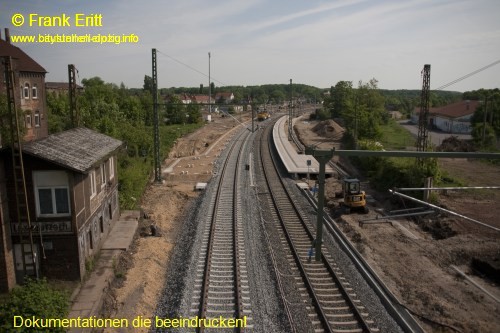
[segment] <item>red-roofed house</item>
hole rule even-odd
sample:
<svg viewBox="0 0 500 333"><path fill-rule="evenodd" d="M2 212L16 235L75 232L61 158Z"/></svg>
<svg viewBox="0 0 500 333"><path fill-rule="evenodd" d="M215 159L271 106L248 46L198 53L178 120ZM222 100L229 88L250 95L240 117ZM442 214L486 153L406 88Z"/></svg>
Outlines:
<svg viewBox="0 0 500 333"><path fill-rule="evenodd" d="M234 99L234 94L230 92L220 92L215 95L215 101L219 103L230 104Z"/></svg>
<svg viewBox="0 0 500 333"><path fill-rule="evenodd" d="M429 112L428 121L428 127L440 130L444 132L456 134L470 134L472 130L471 119L472 116L480 104L480 101L470 100L466 100L436 108L430 108ZM412 118L413 122L418 123L420 109L415 109Z"/></svg>

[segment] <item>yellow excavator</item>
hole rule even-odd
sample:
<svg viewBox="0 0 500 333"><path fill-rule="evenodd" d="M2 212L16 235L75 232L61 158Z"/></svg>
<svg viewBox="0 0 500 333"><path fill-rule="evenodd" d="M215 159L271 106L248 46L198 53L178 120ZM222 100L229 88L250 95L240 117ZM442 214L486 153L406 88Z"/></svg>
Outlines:
<svg viewBox="0 0 500 333"><path fill-rule="evenodd" d="M342 197L344 201L340 201L340 205L343 209L345 213L349 214L353 210L357 210L365 214L370 211L366 205L366 196L365 192L360 190L360 180L353 178L344 178L342 185L342 193L336 193L336 195Z"/></svg>

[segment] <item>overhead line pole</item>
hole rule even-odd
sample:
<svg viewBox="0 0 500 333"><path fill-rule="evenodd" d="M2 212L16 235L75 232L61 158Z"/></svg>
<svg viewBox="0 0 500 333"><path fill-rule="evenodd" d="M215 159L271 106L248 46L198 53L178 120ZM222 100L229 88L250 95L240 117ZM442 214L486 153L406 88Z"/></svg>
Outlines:
<svg viewBox="0 0 500 333"><path fill-rule="evenodd" d="M293 115L293 100L292 83L292 79L290 79L290 96L289 113L288 130L289 136L289 140L292 140L293 138L293 127L292 123Z"/></svg>
<svg viewBox="0 0 500 333"><path fill-rule="evenodd" d="M80 124L79 114L77 109L76 98L76 69L74 64L68 64L68 73L69 79L68 83L69 87L70 119L72 128L78 127Z"/></svg>
<svg viewBox="0 0 500 333"><path fill-rule="evenodd" d="M209 77L208 75L209 80L208 93L209 101L208 99L209 105L209 114L213 113L212 112L211 103L211 53L209 52L208 51L209 69Z"/></svg>
<svg viewBox="0 0 500 333"><path fill-rule="evenodd" d="M157 67L156 49L154 47L152 50L152 64L153 98L153 116L154 138L154 169L155 177L154 181L157 183L162 183L161 173L160 152L159 127L158 97Z"/></svg>
<svg viewBox="0 0 500 333"><path fill-rule="evenodd" d="M428 136L427 125L428 117L430 102L430 64L425 64L422 72L423 80L421 95L421 105L419 117L419 122L417 142L417 151L426 151L428 144ZM419 159L417 161L421 164L423 160Z"/></svg>

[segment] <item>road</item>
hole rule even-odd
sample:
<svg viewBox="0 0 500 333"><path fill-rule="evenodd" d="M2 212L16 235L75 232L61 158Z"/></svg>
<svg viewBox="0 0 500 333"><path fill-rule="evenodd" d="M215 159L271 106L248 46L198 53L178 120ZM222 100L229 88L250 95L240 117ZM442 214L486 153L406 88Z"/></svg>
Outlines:
<svg viewBox="0 0 500 333"><path fill-rule="evenodd" d="M472 136L469 134L453 134L441 132L440 131L428 130L428 136L433 145L439 146L442 142L445 139L451 136L455 136L459 139L466 140L471 140ZM417 125L409 124L407 120L404 120L399 122L402 126L414 135L417 136L418 134L418 127Z"/></svg>

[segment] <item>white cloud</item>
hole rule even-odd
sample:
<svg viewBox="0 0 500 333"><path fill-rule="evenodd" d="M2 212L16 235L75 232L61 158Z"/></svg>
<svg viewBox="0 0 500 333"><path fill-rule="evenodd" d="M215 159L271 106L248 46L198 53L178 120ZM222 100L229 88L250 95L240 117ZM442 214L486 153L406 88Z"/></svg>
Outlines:
<svg viewBox="0 0 500 333"><path fill-rule="evenodd" d="M242 84L287 83L290 78L297 82L326 87L335 84L338 80L365 81L373 77L379 79L381 87L396 88L419 88L420 70L424 63L431 63L433 67L431 82L445 83L495 60L500 56L500 23L496 16L500 9L500 2L495 0L461 1L452 0L368 1L277 0L272 2L261 0L218 0L150 1L146 4L137 2L111 0L97 3L79 2L56 3L20 1L0 10L0 20L10 23L10 12L22 7L52 15L80 11L102 11L105 27L85 31L121 34L135 33L141 38L138 45L18 45L50 71L48 77L66 78L66 64L73 63L82 69L79 75L86 77L97 75L108 81L119 83L123 81L129 86L141 86L143 77L151 71L151 47L156 49L208 74L208 52L212 51L212 76L227 84ZM160 84L167 86L195 86L209 79L164 56L159 55ZM498 85L499 69L493 68L477 76L483 80L468 80L459 87L485 87ZM41 29L11 29L11 33L38 33Z"/></svg>

